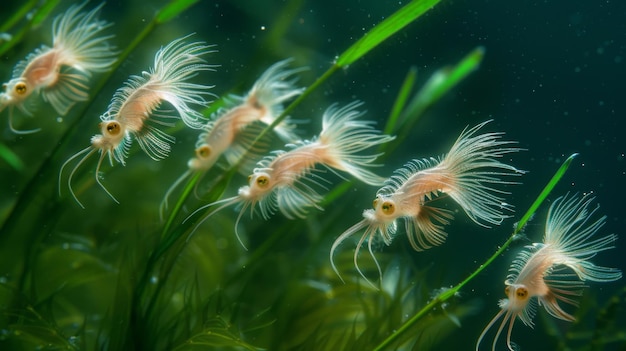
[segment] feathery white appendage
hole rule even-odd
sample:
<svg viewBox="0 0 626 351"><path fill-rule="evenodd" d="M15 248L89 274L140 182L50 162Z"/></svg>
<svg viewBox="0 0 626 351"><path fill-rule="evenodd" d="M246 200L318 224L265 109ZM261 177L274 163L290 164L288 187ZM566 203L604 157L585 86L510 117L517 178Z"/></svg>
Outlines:
<svg viewBox="0 0 626 351"><path fill-rule="evenodd" d="M503 185L518 184L517 182L503 180L502 177L509 176L518 176L524 173L513 166L499 161L505 155L523 150L513 146L517 142L500 140L503 134L499 132L476 135L479 130L490 121L486 121L472 128L464 130L455 143L448 154L444 157L434 171L446 172L453 177L447 183L448 188L445 192L457 202L474 222L482 226L497 225L510 216L505 214L503 210L512 211L512 207L506 203L501 195L506 195L510 193L494 187L494 185Z"/></svg>
<svg viewBox="0 0 626 351"><path fill-rule="evenodd" d="M207 120L201 113L193 109L188 105L196 105L204 108L210 103L204 97L215 95L207 91L214 86L187 82L201 71L213 71L215 66L208 64L199 56L215 52L215 50L209 50L214 46L199 42L184 43L192 35L187 35L172 42L159 50L155 56L154 66L147 75L144 71L144 77L148 76L149 80L147 84L161 99L167 101L176 109L184 123L189 127L195 129L201 129Z"/></svg>
<svg viewBox="0 0 626 351"><path fill-rule="evenodd" d="M103 20L98 20L98 13L104 5L104 2L88 12L78 13L87 2L80 5L72 5L63 15L56 17L53 23L53 48L59 50L65 58L64 63L84 73L88 76L93 72L104 72L110 69L110 68L116 60L117 50L106 41L114 37L113 35L98 36L104 30L112 26L112 24Z"/></svg>
<svg viewBox="0 0 626 351"><path fill-rule="evenodd" d="M358 264L358 256L361 248L367 239L368 245L368 250L378 270L380 278L382 282L382 270L373 252L372 247L373 237L376 233L377 228L368 220L366 215L364 214L365 219L357 223L348 229L337 238L331 247L329 256L332 268L342 282L345 282L338 270L334 262L334 252L342 242L365 228L365 230L358 242L354 253L353 260L354 266L361 277L368 283L375 288L377 288L365 275L361 270Z"/></svg>
<svg viewBox="0 0 626 351"><path fill-rule="evenodd" d="M109 22L98 20L98 14L104 3L88 12L80 12L86 3L79 5L73 5L62 15L56 17L53 23L53 47L49 50L55 52L58 73L55 78L51 75L50 81L54 81L49 88L44 85L41 91L43 99L50 103L59 114L64 115L71 109L76 102L88 100L88 82L93 72L104 72L110 69L116 60L117 50L107 42L114 35L100 35L102 31L112 26ZM25 68L26 73L29 68Z"/></svg>
<svg viewBox="0 0 626 351"><path fill-rule="evenodd" d="M382 185L386 180L363 167L379 166L372 163L383 153L368 155L358 154L369 148L395 140L395 136L381 135L379 131L372 127L373 121L361 121L357 119L366 113L356 109L364 104L358 100L339 108L337 104L331 105L323 114L323 127L318 139L320 143L327 146L329 155L328 161L325 165L331 168L346 172L363 182L372 185Z"/></svg>
<svg viewBox="0 0 626 351"><path fill-rule="evenodd" d="M295 85L298 79L295 75L308 69L307 67L303 67L288 69L288 65L293 61L292 57L278 62L269 67L259 78L245 97L247 103L255 105L264 110L259 120L267 125L271 125L282 113L284 109L283 104L287 101L300 95L306 89L296 87ZM298 140L298 136L294 132L294 127L288 118L287 118L274 127L274 131L284 142L292 142Z"/></svg>
<svg viewBox="0 0 626 351"><path fill-rule="evenodd" d="M614 248L614 243L617 239L617 235L613 234L598 238L592 238L604 225L606 221L606 215L593 222L589 220L599 208L599 205L590 210L590 206L595 197L590 196L584 196L579 199L577 195L572 196L568 194L555 200L549 210L544 239L545 244L551 246L558 256L555 260L555 264L562 264L571 268L581 280L586 281L606 282L618 280L623 276L620 269L597 266L589 261L599 252Z"/></svg>
<svg viewBox="0 0 626 351"><path fill-rule="evenodd" d="M84 154L84 155L76 164L68 176L67 185L71 195L81 208L85 208L81 201L79 200L72 187L72 180L75 173L81 165L97 151L101 153L96 167L95 176L96 182L112 200L119 204L119 202L108 190L101 182L99 174L100 167L104 158L105 154L102 150L90 146L78 152L65 161L61 167L59 173L59 180L58 184L59 190L59 195L61 195L61 181L64 168L72 161Z"/></svg>

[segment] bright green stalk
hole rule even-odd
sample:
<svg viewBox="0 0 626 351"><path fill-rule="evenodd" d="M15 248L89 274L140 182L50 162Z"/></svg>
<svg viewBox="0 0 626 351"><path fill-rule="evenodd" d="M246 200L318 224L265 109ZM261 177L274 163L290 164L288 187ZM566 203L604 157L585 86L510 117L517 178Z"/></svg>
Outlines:
<svg viewBox="0 0 626 351"><path fill-rule="evenodd" d="M0 55L4 54L21 41L24 36L31 28L37 26L47 18L60 1L61 0L49 0L36 10L33 15L24 26L12 35L11 39L5 42L0 45ZM4 23L0 32L4 32L21 20L22 18L26 17L26 14L32 10L37 1L31 1L23 6L13 17L8 20L8 23Z"/></svg>
<svg viewBox="0 0 626 351"><path fill-rule="evenodd" d="M571 154L565 161L550 180L522 218L518 223L514 231L503 245L490 257L471 274L464 280L452 288L444 291L439 294L395 331L394 333L390 335L373 350L379 351L384 349L395 341L433 308L439 305L455 295L463 287L473 279L502 254L517 237L517 236L527 222L532 216L547 197L566 172L573 160L578 154Z"/></svg>
<svg viewBox="0 0 626 351"><path fill-rule="evenodd" d="M417 70L415 67L411 67L400 89L393 106L391 112L384 129L383 134L391 135L398 129L398 125L402 111L404 111L409 95L415 84L415 81L417 77ZM385 146L381 145L381 149Z"/></svg>
<svg viewBox="0 0 626 351"><path fill-rule="evenodd" d="M341 54L336 62L295 100L285 108L279 117L275 119L273 123L262 130L252 143L250 149L253 149L258 142L268 133L286 118L291 112L297 106L339 69L344 67L356 61L385 40L406 26L406 25L415 20L441 0L413 0L411 3L400 9L366 33L363 37ZM167 223L171 223L178 214L180 207L173 210L168 218ZM190 187L194 187L199 179L194 177L188 181L186 188ZM245 158L245 154L236 165L231 166L231 171L238 168L240 162Z"/></svg>
<svg viewBox="0 0 626 351"><path fill-rule="evenodd" d="M336 63L337 66L344 67L353 63L371 50L422 15L427 11L437 4L441 0L414 0L390 16L367 33L359 40L340 55Z"/></svg>

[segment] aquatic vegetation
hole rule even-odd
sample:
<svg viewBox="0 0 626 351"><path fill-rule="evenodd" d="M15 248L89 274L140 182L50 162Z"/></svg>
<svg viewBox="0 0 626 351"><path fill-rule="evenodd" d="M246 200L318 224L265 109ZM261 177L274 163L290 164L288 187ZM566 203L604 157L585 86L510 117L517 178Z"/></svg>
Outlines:
<svg viewBox="0 0 626 351"><path fill-rule="evenodd" d="M42 131L26 138L6 130L0 139L0 312L0 349L5 350L403 350L460 349L472 346L491 317L485 314L507 257L538 225L528 219L544 215L544 203L554 199L551 192L573 187L583 160L565 156L558 142L537 151L526 133L517 133L510 117L472 106L477 99L488 105L500 103L480 86L480 96L471 94L483 70L478 70L490 46L450 52L451 57L403 57L416 43L424 53L445 6L437 0L412 0L403 5L361 2L359 8L300 1L259 2L166 0L161 2L122 1L79 5L86 14L95 8L115 25L99 21L114 38L110 69L89 77L88 98L55 119L44 118L47 111L31 109ZM567 292L590 285L583 296L558 294L581 304L576 310L556 303L577 320L569 324L576 333L562 332L548 313L539 308L536 331L548 347L591 340L596 350L623 339L623 290L614 283L595 290L594 280L618 280L613 256L591 257L588 247L607 249L616 236L594 239L604 220L593 220L590 196L583 201L568 196L555 205L550 217L579 220L578 225L553 225L553 242L568 242L550 276L568 273ZM11 4L12 10L0 12L0 54L0 72L11 72L14 61L45 42L55 16L73 7L70 0L42 0ZM374 208L364 212L383 224L362 237L365 227L334 242L378 189ZM346 15L372 23L352 27L352 19L336 29L332 24ZM100 127L88 148L78 151L99 122ZM355 269L357 254L366 242L372 256L362 254ZM380 275L375 287L361 278ZM522 211L546 183L545 188L522 216ZM346 243L359 233L357 249ZM214 49L204 41L219 45L219 52L209 55ZM566 159L550 180L554 165ZM500 334L516 317L510 315ZM519 220L512 234L506 227ZM544 153L563 155L546 160Z"/></svg>
<svg viewBox="0 0 626 351"><path fill-rule="evenodd" d="M32 116L35 101L30 96L40 94L44 100L50 103L58 114L65 115L75 103L87 100L89 96L89 81L93 73L108 71L114 63L116 52L108 42L114 35L98 36L113 24L96 18L104 3L87 12L80 12L85 4L72 6L63 14L55 17L52 28L53 42L52 47L43 46L33 52L15 66L12 79L3 85L4 92L0 93L0 111L9 107L9 127L14 133L23 134L35 132L40 129L21 131L13 128L13 108L17 107L25 115Z"/></svg>
<svg viewBox="0 0 626 351"><path fill-rule="evenodd" d="M503 133L495 133L475 134L488 122L485 122L463 131L447 155L439 159L435 158L411 161L385 181L385 186L378 190L372 209L364 210L363 215L364 219L348 229L335 240L330 251L330 260L334 270L338 273L333 262L334 252L343 241L364 229L364 233L358 243L354 255L354 265L364 279L368 280L360 271L357 260L361 246L367 241L369 253L377 264L372 247L375 238L379 236L388 247L396 235L398 219L404 219L406 234L413 249L421 251L443 243L447 235L443 228L454 218L450 211L433 205L438 196L445 195L453 199L475 223L483 226L498 225L508 216L502 212L512 210L501 196L507 192L494 186L514 183L500 178L524 173L509 165L499 161L503 156L521 150L513 146L514 142L499 140Z"/></svg>
<svg viewBox="0 0 626 351"><path fill-rule="evenodd" d="M505 293L508 297L499 301L501 310L489 323L479 337L476 347L477 351L482 340L492 326L502 317L502 321L495 335L492 345L492 350L496 349L498 338L508 323L506 342L508 349L514 351L511 339L514 322L518 318L526 325L531 327L535 324L531 321L536 313L537 306L542 306L548 313L556 318L571 322L575 320L574 316L563 309L560 303L578 306L574 296L581 296L585 281L602 282L611 282L622 278L620 269L597 266L589 260L598 253L612 248L617 236L613 234L597 238L594 237L606 221L606 216L592 222L590 219L599 207L590 211L589 207L594 198L590 196L582 197L566 195L555 200L549 209L543 242L527 246L512 263L509 274L505 282Z"/></svg>

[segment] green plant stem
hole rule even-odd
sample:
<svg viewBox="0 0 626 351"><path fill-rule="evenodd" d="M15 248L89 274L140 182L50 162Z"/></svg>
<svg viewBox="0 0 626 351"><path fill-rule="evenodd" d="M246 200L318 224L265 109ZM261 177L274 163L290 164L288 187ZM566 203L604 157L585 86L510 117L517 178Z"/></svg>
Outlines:
<svg viewBox="0 0 626 351"><path fill-rule="evenodd" d="M0 28L0 34L8 31L20 21L26 17L26 16L38 2L38 0L30 0L23 4L21 8L15 12L13 14L10 18L3 22Z"/></svg>
<svg viewBox="0 0 626 351"><path fill-rule="evenodd" d="M479 274L503 253L517 237L519 233L528 221L547 197L566 172L573 160L578 154L571 154L564 162L547 184L522 218L511 235L499 249L472 273L465 279L452 288L442 292L434 298L401 326L378 345L373 351L378 351L383 350L397 340L404 333L414 325L425 315L432 309L455 295L462 288Z"/></svg>
<svg viewBox="0 0 626 351"><path fill-rule="evenodd" d="M30 16L27 23L12 35L11 39L5 42L0 45L0 55L3 55L20 42L26 33L32 28L40 24L58 4L61 0L47 0L40 7L35 10L32 16ZM24 5L15 16L9 19L9 23L2 26L3 30L0 31L3 32L15 24L26 16L26 13L30 12L36 5L37 1L32 1ZM21 17L17 17L17 15L21 15Z"/></svg>

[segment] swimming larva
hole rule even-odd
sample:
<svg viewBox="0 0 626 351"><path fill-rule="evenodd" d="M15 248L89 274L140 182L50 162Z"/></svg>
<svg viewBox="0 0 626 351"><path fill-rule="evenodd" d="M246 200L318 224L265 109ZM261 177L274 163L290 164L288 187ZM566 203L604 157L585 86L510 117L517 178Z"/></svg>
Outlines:
<svg viewBox="0 0 626 351"><path fill-rule="evenodd" d="M208 103L204 96L213 95L209 92L210 86L187 82L200 71L212 70L212 66L207 64L200 56L212 52L209 46L201 42L185 43L188 36L173 41L158 51L154 60L154 67L140 76L131 76L124 86L116 91L107 111L100 117L102 121L100 124L101 134L94 135L91 139L91 145L69 158L60 169L59 183L64 167L73 160L84 154L68 177L68 186L71 194L82 208L81 203L73 192L71 184L74 173L86 160L97 151L101 154L95 170L95 180L113 200L117 201L101 182L99 177L100 167L104 157L108 156L111 166L116 161L124 165L132 139L136 140L147 155L156 161L164 158L170 153L170 145L175 139L157 127L162 126L169 126L173 123L166 121L180 118L190 128L202 128L204 116L189 106L205 107ZM162 109L163 102L169 104L179 115L173 115L170 111Z"/></svg>
<svg viewBox="0 0 626 351"><path fill-rule="evenodd" d="M338 273L333 261L334 252L343 241L365 229L357 245L354 255L354 263L358 272L367 280L358 267L357 259L361 247L367 240L369 252L383 276L372 251L372 243L376 234L389 246L397 231L397 221L403 218L407 236L412 247L418 251L442 244L445 240L447 235L443 228L453 217L451 211L430 205L430 199L444 194L456 201L470 218L479 225L486 226L500 224L507 215L502 212L511 210L500 196L506 192L493 186L515 183L501 179L502 176L519 175L523 173L512 166L497 160L507 154L521 150L513 146L514 142L499 140L503 133L488 133L475 135L488 121L464 131L446 156L439 159L412 160L395 173L376 194L372 209L364 210L363 215L364 219L342 233L334 242L330 251L330 258L333 269Z"/></svg>
<svg viewBox="0 0 626 351"><path fill-rule="evenodd" d="M98 12L103 7L104 2L89 12L78 12L85 6L86 2L81 5L73 5L63 14L54 19L52 31L53 37L53 43L52 47L43 46L29 55L14 68L13 77L9 82L3 84L4 92L0 93L0 111L7 107L9 108L9 127L14 133L22 134L35 132L40 129L20 131L13 127L13 108L17 107L24 114L32 116L31 108L27 106L28 98L33 95L41 94L44 100L50 103L59 115L65 115L76 102L88 100L88 84L93 72L103 72L108 70L115 61L116 50L108 44L107 40L113 37L112 35L100 36L102 31L110 27L111 23L97 19Z"/></svg>

